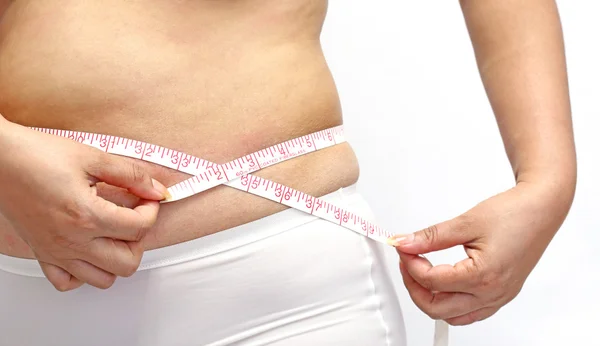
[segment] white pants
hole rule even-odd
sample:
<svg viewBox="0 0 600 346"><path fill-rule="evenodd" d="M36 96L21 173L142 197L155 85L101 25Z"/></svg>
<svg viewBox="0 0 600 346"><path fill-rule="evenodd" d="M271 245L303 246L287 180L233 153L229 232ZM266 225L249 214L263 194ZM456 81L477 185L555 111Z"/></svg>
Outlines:
<svg viewBox="0 0 600 346"><path fill-rule="evenodd" d="M406 342L404 323L398 299L390 278L388 266L397 269L397 263L385 263L384 246L337 225L295 210L287 210L271 216L209 236L173 246L146 252L139 271L129 278L119 278L113 287L105 291L86 286L67 293L58 293L44 277L36 261L26 260L0 255L0 345L5 346L171 346L264 345L307 346L333 345L354 346L404 346ZM370 208L352 186L329 195L323 198L367 218L372 217Z"/></svg>

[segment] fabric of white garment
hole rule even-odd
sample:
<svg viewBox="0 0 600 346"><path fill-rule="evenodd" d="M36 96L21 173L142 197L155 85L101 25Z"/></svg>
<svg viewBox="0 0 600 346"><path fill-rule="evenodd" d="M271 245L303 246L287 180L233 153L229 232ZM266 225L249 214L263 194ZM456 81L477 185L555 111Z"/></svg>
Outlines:
<svg viewBox="0 0 600 346"><path fill-rule="evenodd" d="M57 292L44 277L37 262L0 255L0 346L7 346L201 346L247 345L304 346L336 345L353 346L406 346L405 328L398 297L388 273L398 267L396 263L386 263L383 252L385 246L335 224L301 212L290 209L256 221L192 241L146 252L139 269L131 278L120 278L109 290L101 290L88 286L66 293ZM323 197L327 201L371 219L373 215L368 205L356 190L355 185Z"/></svg>

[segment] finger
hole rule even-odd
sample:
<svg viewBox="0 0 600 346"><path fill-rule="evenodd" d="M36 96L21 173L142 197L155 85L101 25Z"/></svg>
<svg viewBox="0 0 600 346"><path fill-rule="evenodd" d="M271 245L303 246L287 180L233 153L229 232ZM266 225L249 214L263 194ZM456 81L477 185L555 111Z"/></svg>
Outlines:
<svg viewBox="0 0 600 346"><path fill-rule="evenodd" d="M134 274L140 265L143 254L143 245L139 242L125 242L108 238L97 238L88 245L84 259L90 263L107 272L123 277L128 277Z"/></svg>
<svg viewBox="0 0 600 346"><path fill-rule="evenodd" d="M132 209L124 207L120 207L111 202L99 198L94 200L93 209L99 220L102 231L102 236L128 241L138 241L142 239L146 231L152 227L157 219L160 206L159 202L148 200L141 200L137 206Z"/></svg>
<svg viewBox="0 0 600 346"><path fill-rule="evenodd" d="M433 293L422 286L415 280L411 276L403 262L400 262L400 269L403 279L404 284L407 289L412 300L419 308L431 318L435 320L445 319L463 315L467 313L475 310L481 307L475 296L466 293L452 292L454 293L444 292Z"/></svg>
<svg viewBox="0 0 600 346"><path fill-rule="evenodd" d="M133 161L125 160L121 157L113 156L109 154L101 153L96 157L96 161L88 167L88 174L105 183L115 186L128 189L133 194L143 199L154 200L162 200L170 197L169 193L165 186L150 177L141 166Z"/></svg>
<svg viewBox="0 0 600 346"><path fill-rule="evenodd" d="M113 285L116 279L116 276L82 260L70 260L65 266L70 273L78 279L92 286L102 289L108 289Z"/></svg>
<svg viewBox="0 0 600 346"><path fill-rule="evenodd" d="M496 313L500 308L495 308L487 307L489 308L484 308L474 311L468 313L457 317L451 318L446 320L447 323L453 326L463 326L475 323L476 322L482 321L490 317Z"/></svg>
<svg viewBox="0 0 600 346"><path fill-rule="evenodd" d="M110 185L101 182L96 185L96 195L119 206L120 206L132 209L136 207L142 199L136 196L131 193L126 189L121 188Z"/></svg>
<svg viewBox="0 0 600 346"><path fill-rule="evenodd" d="M466 221L466 217L459 217L427 228L411 234L405 235L398 235L390 238L388 242L392 245L396 247L398 251L413 254L422 254L445 249L458 245L464 244L474 240L470 226L470 222Z"/></svg>
<svg viewBox="0 0 600 346"><path fill-rule="evenodd" d="M61 292L65 292L73 290L80 287L85 283L78 279L73 276L63 269L55 265L43 262L39 262L41 268L45 276L56 289Z"/></svg>
<svg viewBox="0 0 600 346"><path fill-rule="evenodd" d="M425 258L415 255L400 253L400 258L406 267L412 278L429 291L473 293L477 287L478 277L480 277L472 259L468 258L454 265L442 265L434 266Z"/></svg>

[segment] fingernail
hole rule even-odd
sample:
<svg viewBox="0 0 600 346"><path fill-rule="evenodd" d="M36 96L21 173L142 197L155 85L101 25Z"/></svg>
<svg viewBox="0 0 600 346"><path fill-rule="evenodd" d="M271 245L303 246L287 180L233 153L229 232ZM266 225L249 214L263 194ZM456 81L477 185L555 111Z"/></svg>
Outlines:
<svg viewBox="0 0 600 346"><path fill-rule="evenodd" d="M156 191L161 195L159 196L165 199L169 199L172 197L171 196L167 188L162 184L156 180L154 179L152 179L152 183L155 190Z"/></svg>
<svg viewBox="0 0 600 346"><path fill-rule="evenodd" d="M390 245L395 247L400 246L407 245L413 242L414 238L414 234L408 234L404 235L396 235L389 238L388 237L387 243Z"/></svg>

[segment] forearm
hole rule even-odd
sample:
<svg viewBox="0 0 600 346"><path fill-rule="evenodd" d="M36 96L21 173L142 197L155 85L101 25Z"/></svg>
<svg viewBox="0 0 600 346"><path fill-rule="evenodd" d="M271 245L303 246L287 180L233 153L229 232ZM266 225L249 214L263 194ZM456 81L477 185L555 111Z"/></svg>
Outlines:
<svg viewBox="0 0 600 346"><path fill-rule="evenodd" d="M558 11L554 0L460 0L461 5L474 50L481 77L497 121L517 182L542 182L553 185L568 200L573 196L576 177L576 164L566 66L562 32Z"/></svg>

